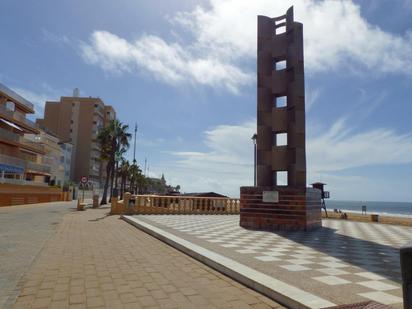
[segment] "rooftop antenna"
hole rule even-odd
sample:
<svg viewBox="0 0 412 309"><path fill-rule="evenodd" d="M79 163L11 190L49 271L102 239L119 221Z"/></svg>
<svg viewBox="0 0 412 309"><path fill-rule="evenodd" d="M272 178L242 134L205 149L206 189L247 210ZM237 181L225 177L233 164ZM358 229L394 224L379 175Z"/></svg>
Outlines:
<svg viewBox="0 0 412 309"><path fill-rule="evenodd" d="M135 133L134 136L134 145L133 160L133 164L137 165L136 164L136 141L137 129L138 127L136 122L134 132Z"/></svg>

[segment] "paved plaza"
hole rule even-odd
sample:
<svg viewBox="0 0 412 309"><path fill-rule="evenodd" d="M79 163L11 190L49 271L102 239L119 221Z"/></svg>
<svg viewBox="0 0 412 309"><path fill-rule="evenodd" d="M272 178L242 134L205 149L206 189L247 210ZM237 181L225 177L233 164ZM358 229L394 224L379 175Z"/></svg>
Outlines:
<svg viewBox="0 0 412 309"><path fill-rule="evenodd" d="M397 226L335 220L323 220L323 228L309 233L301 232L283 232L275 233L245 230L239 226L239 215L140 215L136 218L192 243L232 259L288 284L292 285L336 304L342 304L373 300L398 308L402 308L402 297L398 248L412 239L412 228Z"/></svg>
<svg viewBox="0 0 412 309"><path fill-rule="evenodd" d="M16 290L19 295L12 308L237 308L281 308L278 304L202 264L158 240L139 230L115 216L107 216L109 208L89 209L83 212L68 211L57 222L55 230L48 238L43 248L17 285ZM16 211L22 211L20 205L3 210L10 214ZM37 226L33 231L42 228ZM31 239L36 237L27 235Z"/></svg>

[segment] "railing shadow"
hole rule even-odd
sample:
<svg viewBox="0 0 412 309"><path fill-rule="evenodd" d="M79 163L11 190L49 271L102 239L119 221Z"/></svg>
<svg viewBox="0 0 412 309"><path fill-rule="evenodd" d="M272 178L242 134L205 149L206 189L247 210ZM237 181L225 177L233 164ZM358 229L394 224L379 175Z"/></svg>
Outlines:
<svg viewBox="0 0 412 309"><path fill-rule="evenodd" d="M291 232L282 231L274 233L280 236L340 260L348 264L379 275L396 282L401 283L399 249L387 245L381 244L368 240L361 239L346 235L338 234L336 229L324 226L314 231L295 231ZM326 263L324 268L329 268ZM334 268L331 263L330 268Z"/></svg>

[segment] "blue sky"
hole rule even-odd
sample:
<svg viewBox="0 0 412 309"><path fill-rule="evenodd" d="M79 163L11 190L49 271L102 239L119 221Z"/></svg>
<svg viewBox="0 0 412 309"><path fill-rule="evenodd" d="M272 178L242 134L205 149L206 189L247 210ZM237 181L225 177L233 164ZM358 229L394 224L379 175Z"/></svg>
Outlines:
<svg viewBox="0 0 412 309"><path fill-rule="evenodd" d="M304 23L306 82L308 183L319 180L327 183L332 196L337 199L362 200L410 201L412 197L412 96L411 92L412 74L412 1L316 1L258 0L254 1L224 0L194 1L70 0L2 0L0 6L3 15L0 21L0 33L3 43L0 49L0 81L33 102L40 116L45 100L54 100L63 95L70 95L77 86L82 95L99 97L115 107L120 120L132 126L138 122L137 158L140 164L147 158L151 177L164 174L169 183L181 185L183 191L215 191L235 196L239 195L239 186L253 184L253 148L250 138L255 131L256 109L256 14L279 16L291 5L295 5L295 19Z"/></svg>

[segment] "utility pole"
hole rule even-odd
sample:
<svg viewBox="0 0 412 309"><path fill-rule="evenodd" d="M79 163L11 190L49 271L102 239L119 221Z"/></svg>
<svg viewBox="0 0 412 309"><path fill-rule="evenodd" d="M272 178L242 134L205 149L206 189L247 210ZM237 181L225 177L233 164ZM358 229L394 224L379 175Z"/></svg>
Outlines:
<svg viewBox="0 0 412 309"><path fill-rule="evenodd" d="M147 162L147 158L145 158L144 169L144 176L146 176L146 172Z"/></svg>
<svg viewBox="0 0 412 309"><path fill-rule="evenodd" d="M134 137L134 145L133 160L133 164L137 165L136 164L136 143L137 127L137 122L135 125L134 134L135 132Z"/></svg>

